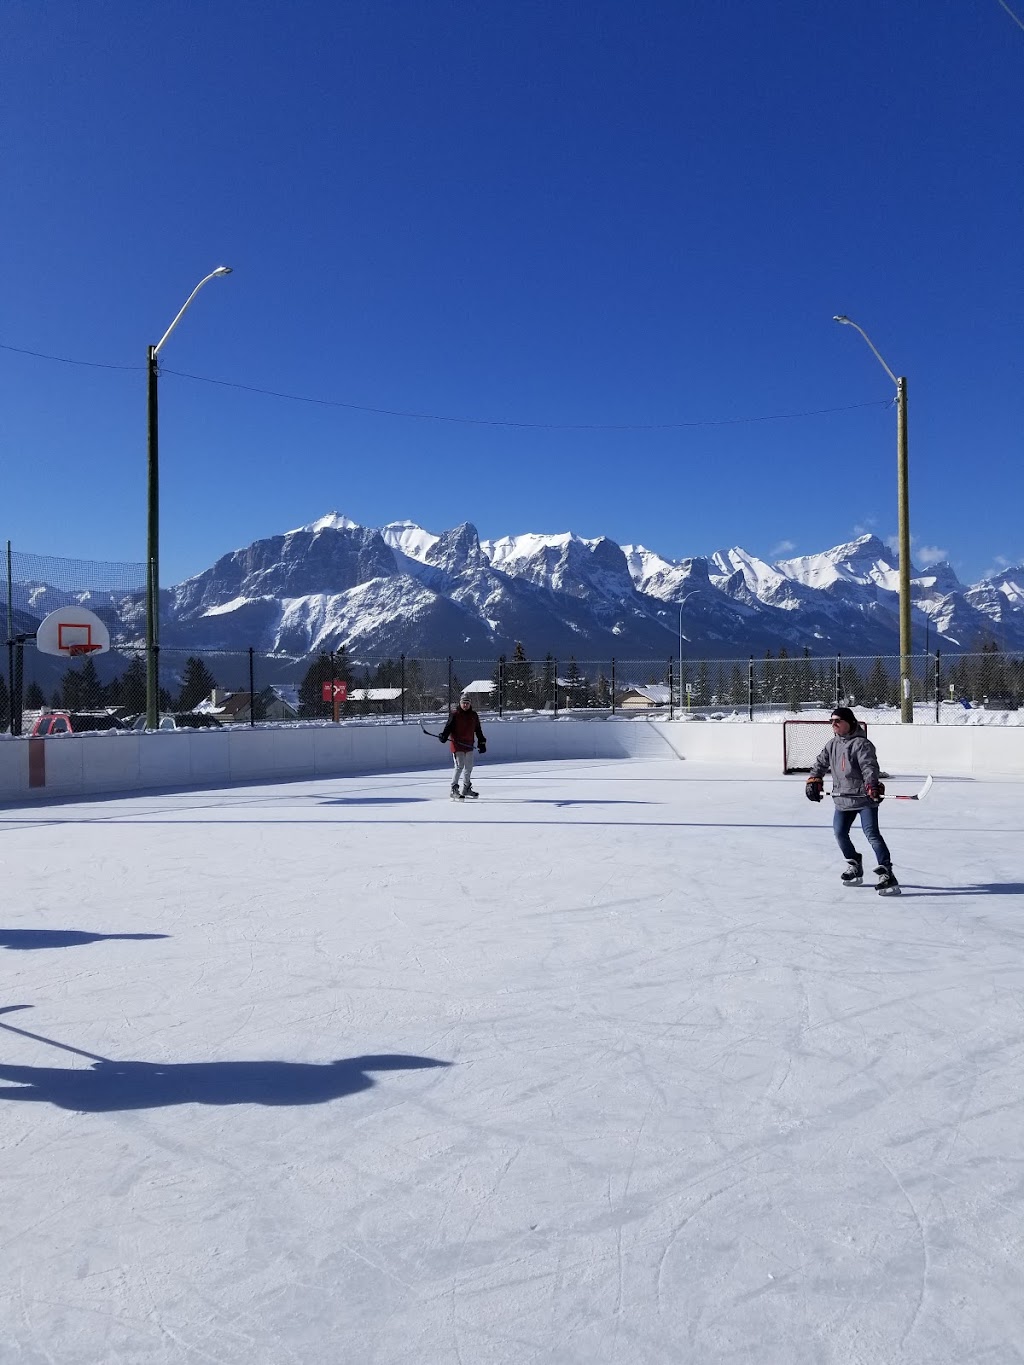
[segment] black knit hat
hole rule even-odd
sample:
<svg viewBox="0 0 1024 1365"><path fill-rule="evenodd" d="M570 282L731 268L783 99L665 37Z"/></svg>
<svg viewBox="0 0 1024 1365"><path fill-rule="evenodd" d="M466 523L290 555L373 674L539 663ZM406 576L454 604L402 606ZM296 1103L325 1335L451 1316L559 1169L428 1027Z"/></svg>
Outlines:
<svg viewBox="0 0 1024 1365"><path fill-rule="evenodd" d="M831 717L845 721L849 726L851 730L857 728L858 723L854 714L850 708L845 706L837 706L832 709Z"/></svg>

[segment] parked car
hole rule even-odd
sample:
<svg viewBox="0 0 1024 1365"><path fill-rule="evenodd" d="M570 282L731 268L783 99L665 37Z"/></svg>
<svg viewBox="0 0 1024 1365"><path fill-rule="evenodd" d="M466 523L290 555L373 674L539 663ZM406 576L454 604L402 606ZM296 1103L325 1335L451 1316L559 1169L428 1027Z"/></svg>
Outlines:
<svg viewBox="0 0 1024 1365"><path fill-rule="evenodd" d="M128 730L128 726L122 718L109 712L44 711L36 718L29 737L43 737L62 734L117 730Z"/></svg>

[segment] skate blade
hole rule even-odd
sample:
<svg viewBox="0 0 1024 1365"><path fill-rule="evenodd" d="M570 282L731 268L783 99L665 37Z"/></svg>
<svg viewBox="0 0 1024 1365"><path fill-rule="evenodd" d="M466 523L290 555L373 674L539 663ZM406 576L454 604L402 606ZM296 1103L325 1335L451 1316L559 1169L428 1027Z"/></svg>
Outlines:
<svg viewBox="0 0 1024 1365"><path fill-rule="evenodd" d="M842 885L849 887L859 887L863 885L863 877L850 880L845 880Z"/></svg>
<svg viewBox="0 0 1024 1365"><path fill-rule="evenodd" d="M893 887L876 888L877 892L880 896L897 896L901 894L901 889L898 885Z"/></svg>

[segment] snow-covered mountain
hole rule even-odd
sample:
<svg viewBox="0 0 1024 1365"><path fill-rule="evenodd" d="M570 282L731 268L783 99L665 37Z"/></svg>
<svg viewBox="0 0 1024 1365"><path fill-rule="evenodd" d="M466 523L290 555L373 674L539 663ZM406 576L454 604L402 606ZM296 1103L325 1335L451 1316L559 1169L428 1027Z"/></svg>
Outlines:
<svg viewBox="0 0 1024 1365"><path fill-rule="evenodd" d="M780 650L851 656L898 652L898 565L883 542L869 535L818 554L768 563L738 547L674 561L641 546L619 546L605 537L530 533L482 542L469 522L434 534L407 520L369 529L333 512L308 525L225 554L211 568L161 593L162 642L165 647L237 650L252 646L261 652L300 656L344 645L355 658L399 655L490 660L522 643L532 657L648 659L674 658L682 638L689 656L736 657ZM969 651L992 639L1009 649L1024 648L1024 565L1008 569L966 588L947 563L912 575L915 650L930 646ZM141 640L144 614L141 594L103 602L103 613L122 642ZM18 604L29 614L60 604L52 587L25 584Z"/></svg>

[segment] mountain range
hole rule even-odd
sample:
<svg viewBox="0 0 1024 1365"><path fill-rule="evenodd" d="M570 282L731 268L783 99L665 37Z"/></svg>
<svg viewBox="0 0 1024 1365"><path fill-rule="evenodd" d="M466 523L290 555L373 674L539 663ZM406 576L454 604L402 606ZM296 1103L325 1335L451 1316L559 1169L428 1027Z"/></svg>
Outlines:
<svg viewBox="0 0 1024 1365"><path fill-rule="evenodd" d="M492 659L522 643L529 658L666 658L685 650L688 657L725 658L776 652L855 655L898 654L898 564L882 541L870 534L818 554L768 563L738 548L673 561L640 546L620 546L606 537L530 533L483 542L469 522L435 535L406 520L370 529L332 512L313 523L221 556L209 569L161 592L162 646L212 651L245 649L297 658L345 645L352 659L406 656ZM1024 649L1024 565L969 586L962 585L948 562L912 574L913 648L972 651L993 640L1006 650ZM73 600L90 606L106 619L118 644L140 643L144 635L144 600L141 593L59 592L49 584L17 584L13 606L23 622Z"/></svg>

